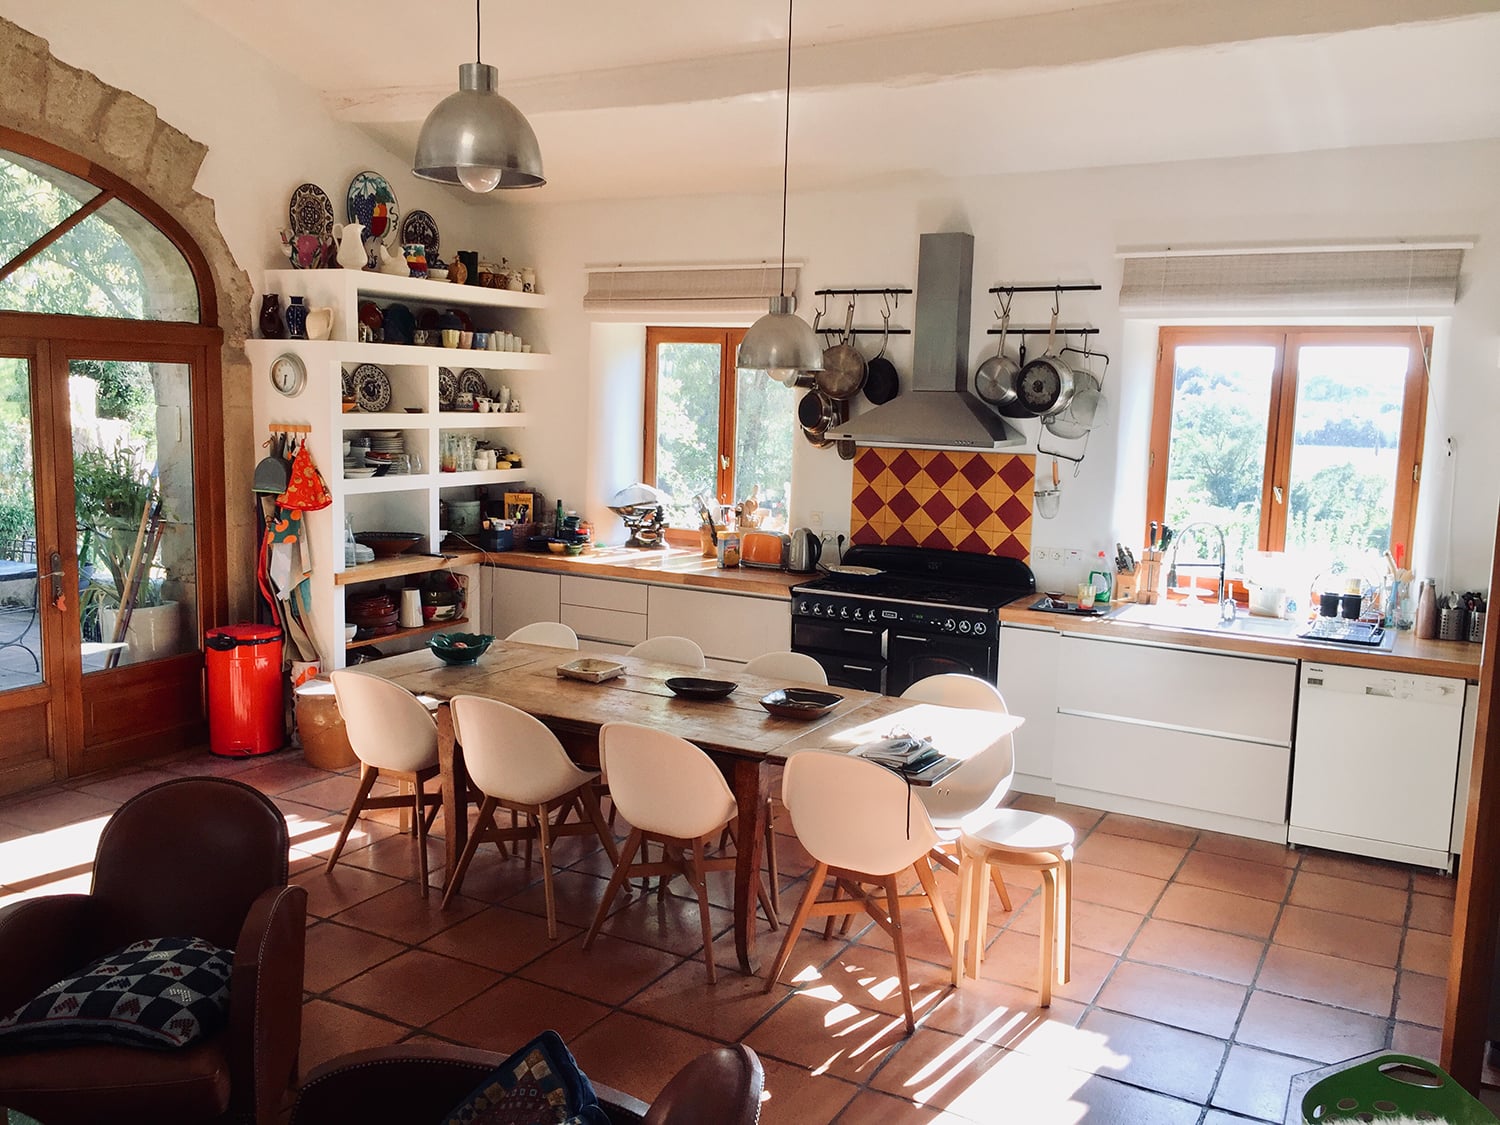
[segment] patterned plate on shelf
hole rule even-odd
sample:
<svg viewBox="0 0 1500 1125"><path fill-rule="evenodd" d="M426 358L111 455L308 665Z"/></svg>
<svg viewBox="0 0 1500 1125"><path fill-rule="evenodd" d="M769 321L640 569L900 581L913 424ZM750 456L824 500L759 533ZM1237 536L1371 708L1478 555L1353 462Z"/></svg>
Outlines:
<svg viewBox="0 0 1500 1125"><path fill-rule="evenodd" d="M435 220L428 212L421 210L414 210L407 215L400 225L400 240L403 244L420 243L424 245L429 263L438 256L440 242L439 231Z"/></svg>
<svg viewBox="0 0 1500 1125"><path fill-rule="evenodd" d="M451 409L455 401L458 391L458 377L449 367L439 367L439 404L441 409Z"/></svg>
<svg viewBox="0 0 1500 1125"><path fill-rule="evenodd" d="M477 369L469 368L461 372L458 382L458 392L471 394L477 397L490 397L489 387L483 375Z"/></svg>
<svg viewBox="0 0 1500 1125"><path fill-rule="evenodd" d="M354 378L353 372L344 368L341 372L341 397L343 401L351 401L355 400Z"/></svg>
<svg viewBox="0 0 1500 1125"><path fill-rule="evenodd" d="M383 411L390 405L392 394L390 378L382 368L373 364L363 364L356 367L353 373L356 403L361 411L374 413Z"/></svg>
<svg viewBox="0 0 1500 1125"><path fill-rule="evenodd" d="M288 213L290 229L294 235L308 234L331 238L334 221L334 212L330 199L318 185L311 183L302 183L291 194Z"/></svg>

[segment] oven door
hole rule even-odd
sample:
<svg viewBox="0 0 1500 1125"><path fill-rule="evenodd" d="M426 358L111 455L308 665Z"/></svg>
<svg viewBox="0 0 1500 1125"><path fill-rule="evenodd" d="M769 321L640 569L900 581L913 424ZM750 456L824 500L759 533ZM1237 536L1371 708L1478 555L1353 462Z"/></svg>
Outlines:
<svg viewBox="0 0 1500 1125"><path fill-rule="evenodd" d="M889 631L886 685L886 694L898 696L914 683L933 675L948 674L963 674L977 676L992 683L996 681L998 657L997 639L992 630L990 636L982 638L947 635L934 635L904 631L898 625Z"/></svg>
<svg viewBox="0 0 1500 1125"><path fill-rule="evenodd" d="M814 657L824 668L830 686L883 693L885 689L886 663L884 658L885 630L879 626L869 627L794 619L792 631L792 650Z"/></svg>

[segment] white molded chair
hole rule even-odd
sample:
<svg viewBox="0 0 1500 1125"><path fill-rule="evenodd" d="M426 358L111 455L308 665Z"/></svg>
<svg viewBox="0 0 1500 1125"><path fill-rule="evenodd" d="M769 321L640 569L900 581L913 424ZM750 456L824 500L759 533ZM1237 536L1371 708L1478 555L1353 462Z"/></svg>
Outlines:
<svg viewBox="0 0 1500 1125"><path fill-rule="evenodd" d="M804 926L811 917L829 918L825 936L831 935L834 918L865 912L890 934L896 956L907 1031L914 1030L902 920L902 906L930 907L950 952L954 949L954 932L928 858L939 839L920 802L910 801L908 784L894 772L859 756L829 751L811 750L793 754L784 765L783 797L799 840L816 862L767 979L765 991L770 992L784 969ZM913 867L924 891L922 895L901 895L897 877ZM830 899L817 901L830 874L836 879ZM863 889L862 884L880 888L874 895Z"/></svg>
<svg viewBox="0 0 1500 1125"><path fill-rule="evenodd" d="M826 670L816 659L806 654L788 651L780 651L763 654L749 661L744 668L745 674L770 679L778 679L803 684L827 685ZM768 796L766 802L765 846L769 892L773 907L779 912L781 908L779 894L779 867L775 838L775 827L779 803L774 796Z"/></svg>
<svg viewBox="0 0 1500 1125"><path fill-rule="evenodd" d="M433 717L422 701L402 687L375 675L342 669L329 675L349 742L361 764L360 785L325 869L331 872L360 813L366 809L411 808L414 814L412 828L418 841L418 863L423 896L428 890L427 833L441 805L441 790L425 791L425 783L439 775L437 755L438 737ZM375 783L382 776L412 785L412 795L370 796Z"/></svg>
<svg viewBox="0 0 1500 1125"><path fill-rule="evenodd" d="M560 622L539 621L520 627L506 637L506 641L531 644L575 650L579 649L579 640L575 631L570 627Z"/></svg>
<svg viewBox="0 0 1500 1125"><path fill-rule="evenodd" d="M793 683L823 685L828 683L825 669L815 658L803 653L785 651L766 653L751 660L745 665L743 671L748 675L774 679L785 679Z"/></svg>
<svg viewBox="0 0 1500 1125"><path fill-rule="evenodd" d="M956 844L964 832L979 828L990 821L1011 787L1014 771L1014 737L1009 732L933 786L914 789L926 809L941 842L932 857L957 874L961 865ZM943 674L928 677L909 686L901 695L904 700L1009 714L1003 697L996 686L983 678L959 674ZM992 879L1005 910L1011 910L1011 904L999 870L991 869Z"/></svg>
<svg viewBox="0 0 1500 1125"><path fill-rule="evenodd" d="M679 873L693 886L699 905L707 977L711 984L716 978L712 947L712 926L705 876L708 871L734 869L734 857L706 858L707 846L737 814L736 800L725 779L708 755L691 743L663 731L631 723L606 723L600 730L601 765L608 771L610 790L616 805L632 827L582 947L589 950L621 889L635 876L662 875L665 882ZM643 845L653 841L662 845L663 859L659 862L645 862ZM758 897L774 930L777 924L763 885L758 886ZM644 861L634 861L640 851Z"/></svg>
<svg viewBox="0 0 1500 1125"><path fill-rule="evenodd" d="M676 665L700 670L706 666L706 658L700 646L690 638L667 635L651 638L636 645L627 652L628 656L659 663Z"/></svg>
<svg viewBox="0 0 1500 1125"><path fill-rule="evenodd" d="M537 719L501 701L461 694L450 702L455 735L462 747L470 779L483 795L475 830L471 833L445 889L442 904L445 908L458 889L481 841L494 840L504 853L506 840L526 839L528 846L533 834L540 839L549 939L557 936L552 844L560 836L597 834L612 862L618 862L618 852L603 819L595 789L599 772L581 769L570 760L554 734ZM497 807L530 817L532 826L499 828L492 815ZM578 820L568 823L569 810L577 810ZM561 810L555 824L551 817Z"/></svg>

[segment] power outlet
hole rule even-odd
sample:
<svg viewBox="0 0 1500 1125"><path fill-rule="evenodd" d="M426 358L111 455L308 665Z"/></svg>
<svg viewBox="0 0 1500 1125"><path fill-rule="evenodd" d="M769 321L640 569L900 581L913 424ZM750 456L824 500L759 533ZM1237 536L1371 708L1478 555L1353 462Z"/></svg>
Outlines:
<svg viewBox="0 0 1500 1125"><path fill-rule="evenodd" d="M1085 556L1083 549L1069 548L1065 550L1063 560L1066 565L1070 567L1080 567L1084 564Z"/></svg>

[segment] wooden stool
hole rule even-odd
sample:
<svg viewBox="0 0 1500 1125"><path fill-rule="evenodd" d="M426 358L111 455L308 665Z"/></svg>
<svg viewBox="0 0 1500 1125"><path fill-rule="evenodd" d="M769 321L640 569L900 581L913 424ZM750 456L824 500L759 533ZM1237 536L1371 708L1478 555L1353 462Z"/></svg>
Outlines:
<svg viewBox="0 0 1500 1125"><path fill-rule="evenodd" d="M1040 957L1040 1007L1050 1006L1052 978L1055 970L1059 984L1070 980L1072 859L1075 834L1071 826L1056 817L1017 809L1002 809L985 827L964 834L961 840L960 900L953 967L953 984L961 987L964 971L977 980L985 939L988 902L988 870L993 865L1040 870L1045 894Z"/></svg>

